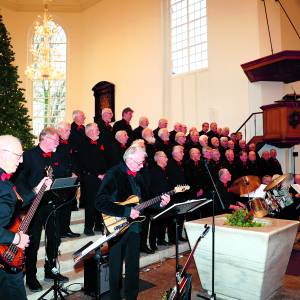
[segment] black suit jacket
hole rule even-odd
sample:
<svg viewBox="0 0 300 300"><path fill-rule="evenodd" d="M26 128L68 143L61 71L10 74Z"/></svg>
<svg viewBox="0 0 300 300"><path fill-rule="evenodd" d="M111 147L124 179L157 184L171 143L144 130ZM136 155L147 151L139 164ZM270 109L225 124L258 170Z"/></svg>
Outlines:
<svg viewBox="0 0 300 300"><path fill-rule="evenodd" d="M123 119L120 120L115 122L113 126L113 135L115 135L117 131L124 130L126 131L130 139L132 139L133 130L132 129L131 125L128 123Z"/></svg>

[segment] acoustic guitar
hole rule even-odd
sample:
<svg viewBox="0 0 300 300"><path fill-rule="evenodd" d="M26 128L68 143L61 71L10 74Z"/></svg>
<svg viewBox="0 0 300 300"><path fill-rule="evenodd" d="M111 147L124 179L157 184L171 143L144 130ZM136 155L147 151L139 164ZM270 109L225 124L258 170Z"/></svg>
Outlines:
<svg viewBox="0 0 300 300"><path fill-rule="evenodd" d="M17 273L23 270L24 265L25 261L25 250L20 249L14 244L7 245L0 245L0 269L5 269L9 273ZM45 183L44 183L32 203L26 215L22 220L20 216L16 217L13 223L8 230L14 233L20 232L27 233L29 225L43 196L45 192L47 187ZM49 166L46 171L48 177L52 179L53 168Z"/></svg>
<svg viewBox="0 0 300 300"><path fill-rule="evenodd" d="M122 234L131 224L144 221L146 217L144 216L138 218L133 220L129 218L123 217L118 217L102 214L102 215L106 229L110 234L116 232L114 231L118 231ZM140 200L138 196L132 195L127 198L124 202L115 202L116 204L123 205L136 205L132 207L139 211L153 205L161 200L161 196L158 196L147 201L140 203L142 204L137 204ZM190 185L178 185L172 190L164 194L172 195L177 193L184 192L190 189Z"/></svg>

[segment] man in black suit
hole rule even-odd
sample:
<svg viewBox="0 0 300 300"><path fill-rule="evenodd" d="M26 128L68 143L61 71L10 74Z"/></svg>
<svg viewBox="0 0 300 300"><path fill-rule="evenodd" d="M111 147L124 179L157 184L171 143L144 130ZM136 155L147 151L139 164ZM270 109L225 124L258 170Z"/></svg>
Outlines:
<svg viewBox="0 0 300 300"><path fill-rule="evenodd" d="M19 200L15 191L13 183L9 179L22 161L23 151L20 141L15 137L8 135L4 135L0 137L0 241L1 245L14 245L23 250L29 245L29 236L21 231L15 233L15 232L9 230L10 226L14 223L16 217L15 212L17 206L21 206L21 199ZM17 300L27 300L24 284L23 271L15 274L10 274L5 268L4 269L0 261L0 299Z"/></svg>
<svg viewBox="0 0 300 300"><path fill-rule="evenodd" d="M44 227L47 240L46 248L45 273L45 279L51 280L56 279L62 282L68 281L68 278L60 274L56 266L56 262L58 254L58 248L60 243L59 228L59 219L57 214L55 218L53 212L61 203L62 202L51 192L45 194L30 224L28 231L31 237L30 245L26 250L26 283L30 290L35 292L43 289L36 278L37 268L37 255L40 244L41 234ZM64 167L59 154L55 152L59 144L59 136L56 130L50 126L42 130L39 136L39 142L38 146L24 152L23 161L23 165L16 180L16 184L20 193L21 194L34 189L37 185L45 176L45 169L50 166L53 168L53 178L65 177L60 175L65 172Z"/></svg>
<svg viewBox="0 0 300 300"><path fill-rule="evenodd" d="M59 175L62 177L74 177L78 176L79 171L74 158L73 150L68 140L70 135L71 127L69 123L63 121L58 123L57 127L57 131L59 135L59 144L56 150L56 154L60 157L63 172ZM77 201L74 194L75 191L71 191L68 193L65 205L60 211L60 234L62 238L73 238L81 236L79 233L74 233L70 228L71 216L72 206L77 207Z"/></svg>
<svg viewBox="0 0 300 300"><path fill-rule="evenodd" d="M114 202L124 202L131 195L136 195L143 200L148 198L148 188L139 172L143 166L146 154L142 148L134 146L130 146L124 154L124 161L109 170L105 176L97 195L96 202L96 207L99 211L111 216L122 217L129 217L134 220L139 216L140 212L132 207L121 205ZM124 290L126 300L136 300L138 295L139 285L139 275L140 229L139 223L135 223L123 234L118 236L113 240L109 242L109 268L110 296L111 300L121 300L120 289L121 291L122 271L123 262L125 259L125 283ZM165 206L170 200L169 196L163 194L160 206Z"/></svg>
<svg viewBox="0 0 300 300"><path fill-rule="evenodd" d="M110 150L108 155L109 159L109 168L118 164L123 160L123 156L125 152L128 147L128 142L129 138L127 132L124 130L118 130L115 135L115 139L111 145Z"/></svg>
<svg viewBox="0 0 300 300"><path fill-rule="evenodd" d="M133 140L137 139L141 139L142 137L142 131L146 128L148 127L149 123L149 121L147 117L143 116L141 118L140 116L139 122L139 126L133 130L132 136Z"/></svg>
<svg viewBox="0 0 300 300"><path fill-rule="evenodd" d="M131 118L132 120L133 112L134 112L130 107L126 107L122 112L122 119L118 121L115 122L113 126L113 134L115 135L117 131L124 130L126 131L131 142L133 137L133 132L132 128L130 124Z"/></svg>
<svg viewBox="0 0 300 300"><path fill-rule="evenodd" d="M175 139L176 133L181 132L182 132L182 124L178 122L177 121L174 125L174 129L173 130L169 132L169 138L172 145L175 143Z"/></svg>
<svg viewBox="0 0 300 300"><path fill-rule="evenodd" d="M169 133L167 129L168 128L161 128L158 133L158 137L156 140L155 147L157 151L163 151L169 158L171 155L171 150L172 146L170 141L169 140Z"/></svg>
<svg viewBox="0 0 300 300"><path fill-rule="evenodd" d="M158 127L154 130L153 131L154 136L157 140L158 137L158 134L159 130L163 128L167 128L168 126L168 120L164 118L161 118L158 123Z"/></svg>
<svg viewBox="0 0 300 300"><path fill-rule="evenodd" d="M99 120L97 124L101 134L101 137L105 146L108 147L109 147L114 140L113 128L112 127L110 124L113 116L113 113L111 109L109 108L103 108L101 112L101 120Z"/></svg>
<svg viewBox="0 0 300 300"><path fill-rule="evenodd" d="M75 110L72 115L73 117L73 121L71 125L71 131L69 139L69 142L73 150L73 157L79 170L80 176L81 178L81 168L79 154L80 148L83 143L85 139L85 128L84 123L86 118L84 113L83 112L79 110ZM85 204L85 191L83 186L81 186L80 189L80 200L79 207L83 208Z"/></svg>
<svg viewBox="0 0 300 300"><path fill-rule="evenodd" d="M281 175L283 174L281 165L277 158L277 152L274 148L270 150L270 155L269 162L271 170L270 176L271 175L277 174Z"/></svg>
<svg viewBox="0 0 300 300"><path fill-rule="evenodd" d="M83 178L84 178L83 182L85 186L86 193L85 218L84 233L89 236L95 235L94 231L100 231L104 232L103 223L101 216L95 208L95 201L97 192L99 188L107 170L107 156L105 147L102 141L99 137L100 132L96 123L90 123L85 127L86 138L81 148L80 159L81 159Z"/></svg>

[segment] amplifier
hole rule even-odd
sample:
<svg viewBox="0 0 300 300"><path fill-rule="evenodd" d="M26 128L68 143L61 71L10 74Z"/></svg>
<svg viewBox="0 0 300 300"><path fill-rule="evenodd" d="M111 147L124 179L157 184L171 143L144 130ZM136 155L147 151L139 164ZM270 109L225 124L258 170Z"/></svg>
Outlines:
<svg viewBox="0 0 300 300"><path fill-rule="evenodd" d="M97 271L96 260L92 257L90 258L85 260L84 263L84 287L83 289L85 294L92 296L96 296L96 292L97 284L96 286L97 278ZM109 291L109 274L108 257L102 257L101 260L100 273L98 277L100 281L100 294L103 294Z"/></svg>

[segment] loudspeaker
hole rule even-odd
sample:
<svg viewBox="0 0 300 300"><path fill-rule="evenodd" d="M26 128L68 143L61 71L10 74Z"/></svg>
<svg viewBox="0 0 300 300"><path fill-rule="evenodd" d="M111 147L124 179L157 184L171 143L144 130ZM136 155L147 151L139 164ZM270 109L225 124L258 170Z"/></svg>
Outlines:
<svg viewBox="0 0 300 300"><path fill-rule="evenodd" d="M90 258L85 260L84 263L84 287L83 289L85 294L92 296L96 296L96 292L97 284L96 286L97 274L97 269L96 260L92 257ZM109 274L108 257L101 257L101 262L99 278L100 280L100 294L103 294L109 291Z"/></svg>

